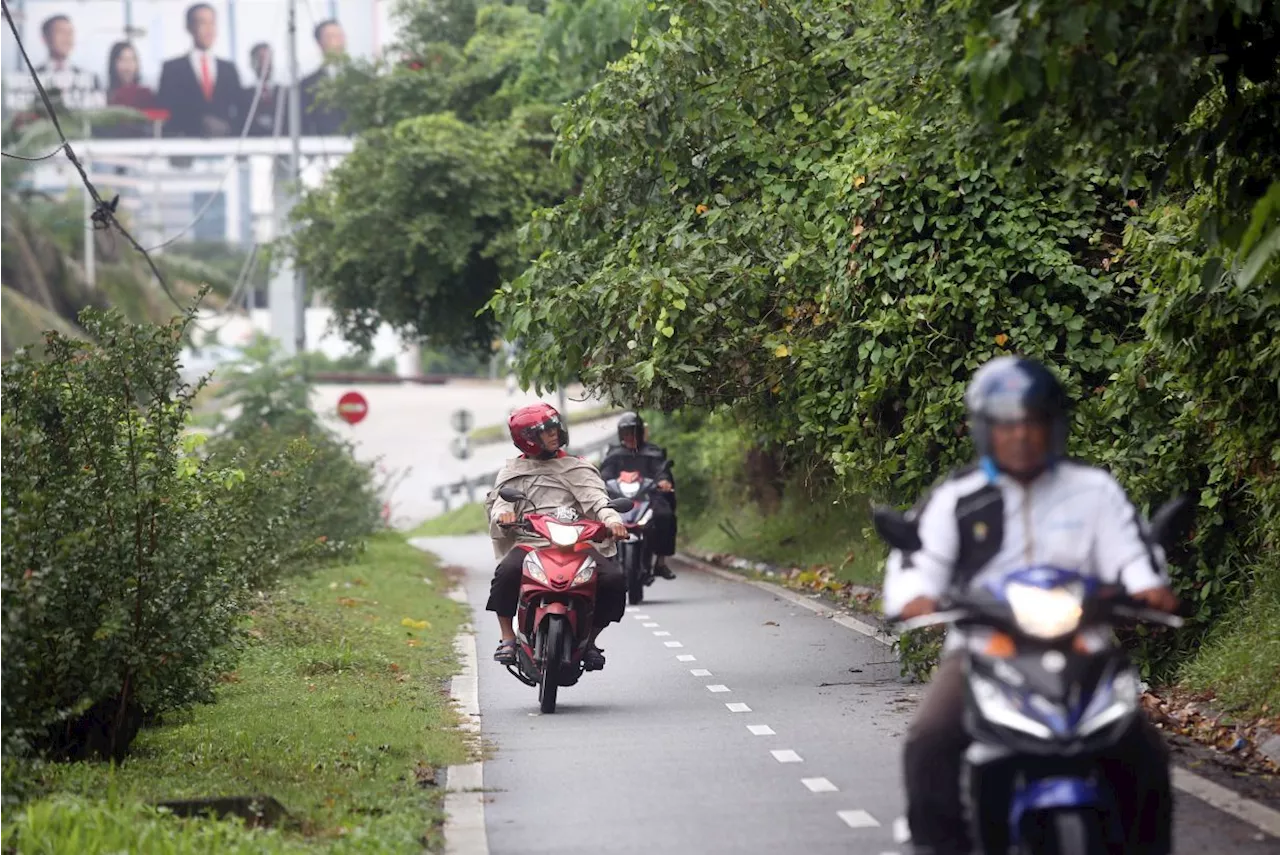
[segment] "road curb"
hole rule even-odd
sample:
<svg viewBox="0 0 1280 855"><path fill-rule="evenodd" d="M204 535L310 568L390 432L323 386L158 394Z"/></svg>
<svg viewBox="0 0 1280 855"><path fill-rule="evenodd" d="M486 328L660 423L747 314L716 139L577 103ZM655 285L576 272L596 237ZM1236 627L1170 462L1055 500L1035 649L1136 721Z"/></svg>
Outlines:
<svg viewBox="0 0 1280 855"><path fill-rule="evenodd" d="M1229 789L1178 766L1172 766L1171 773L1174 787L1274 837L1280 838L1280 812L1235 793ZM830 617L834 622L891 647L896 637L825 603L770 582L746 578L743 574L718 567L700 559L678 552L676 559L711 575L727 580L752 586L792 603L801 606L825 617Z"/></svg>
<svg viewBox="0 0 1280 855"><path fill-rule="evenodd" d="M445 814L444 830L446 855L489 855L484 800L483 761L477 761L448 767L446 775ZM478 751L481 737L481 717L479 704L477 647L474 629L469 621L461 625L454 639L454 647L461 667L450 683L450 695L456 706L460 717L459 729L473 737ZM464 585L460 584L447 595L470 612L469 603ZM429 551L422 542L425 538L409 538L409 544L425 552Z"/></svg>

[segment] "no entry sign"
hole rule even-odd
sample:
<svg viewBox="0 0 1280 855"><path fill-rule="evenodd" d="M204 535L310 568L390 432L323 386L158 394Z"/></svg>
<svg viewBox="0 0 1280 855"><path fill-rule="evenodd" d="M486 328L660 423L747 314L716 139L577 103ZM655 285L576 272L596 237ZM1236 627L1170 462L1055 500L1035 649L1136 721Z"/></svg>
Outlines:
<svg viewBox="0 0 1280 855"><path fill-rule="evenodd" d="M350 391L343 394L338 401L337 410L340 418L353 425L364 419L368 412L368 404L363 395L356 391Z"/></svg>

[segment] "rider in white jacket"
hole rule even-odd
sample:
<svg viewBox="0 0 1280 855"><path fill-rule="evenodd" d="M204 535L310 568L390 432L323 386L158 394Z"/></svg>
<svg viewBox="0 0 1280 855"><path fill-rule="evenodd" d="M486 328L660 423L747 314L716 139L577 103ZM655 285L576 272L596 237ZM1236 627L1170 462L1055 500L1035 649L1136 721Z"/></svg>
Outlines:
<svg viewBox="0 0 1280 855"><path fill-rule="evenodd" d="M1167 583L1163 552L1148 539L1146 525L1116 480L1106 471L1065 459L1069 407L1062 386L1042 364L1015 357L1000 357L977 371L966 393L970 431L979 454L978 463L946 478L917 505L915 513L921 547L908 555L894 549L887 564L883 596L885 614L904 619L936 612L939 598L953 586L964 587L1020 567L1041 564L1070 568L1119 586L1151 607L1173 612L1178 604ZM971 845L960 801L961 759L969 741L962 720L964 693L963 657L952 655L965 641L955 628L948 633L942 660L908 734L904 751L909 826L917 855L967 855ZM1171 800L1167 754L1161 735L1143 718L1105 763L1130 839L1126 852L1165 855L1170 851Z"/></svg>

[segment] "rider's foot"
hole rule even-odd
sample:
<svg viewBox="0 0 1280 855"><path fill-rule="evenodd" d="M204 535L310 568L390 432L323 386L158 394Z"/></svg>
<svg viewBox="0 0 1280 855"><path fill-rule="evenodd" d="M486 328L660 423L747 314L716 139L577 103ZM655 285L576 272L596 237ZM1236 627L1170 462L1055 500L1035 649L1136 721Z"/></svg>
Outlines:
<svg viewBox="0 0 1280 855"><path fill-rule="evenodd" d="M494 654L494 660L500 664L507 665L513 665L517 664L517 649L515 639L501 641Z"/></svg>
<svg viewBox="0 0 1280 855"><path fill-rule="evenodd" d="M594 671L603 669L605 665L605 658L601 649L592 644L587 647L583 657L584 669L587 671Z"/></svg>
<svg viewBox="0 0 1280 855"><path fill-rule="evenodd" d="M665 579L672 580L676 578L675 574L667 565L664 557L658 557L655 561L654 570L655 574Z"/></svg>

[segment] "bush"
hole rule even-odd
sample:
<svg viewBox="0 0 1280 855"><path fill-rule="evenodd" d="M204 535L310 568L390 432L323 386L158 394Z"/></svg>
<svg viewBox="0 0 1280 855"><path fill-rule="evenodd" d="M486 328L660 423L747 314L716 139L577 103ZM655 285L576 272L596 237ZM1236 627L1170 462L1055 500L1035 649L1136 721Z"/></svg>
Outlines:
<svg viewBox="0 0 1280 855"><path fill-rule="evenodd" d="M237 627L252 592L324 558L349 556L379 524L379 500L371 466L354 461L348 446L320 426L292 364L247 367L227 385L242 410L223 433L211 441L183 435L195 390L180 380L178 354L189 316L162 327L128 325L119 314L86 313L82 321L97 346L49 333L43 363L21 354L3 370L3 731L6 753L72 759L94 756L121 758L144 720L212 697L212 688L236 652Z"/></svg>
<svg viewBox="0 0 1280 855"><path fill-rule="evenodd" d="M244 471L220 466L184 452L183 429L194 391L179 380L177 353L186 322L179 319L163 327L126 325L119 314L86 312L82 320L98 347L49 333L44 363L21 353L3 369L3 728L6 750L41 749L60 757L121 756L146 716L208 698L247 591L243 569L256 545L240 500L253 488Z"/></svg>

